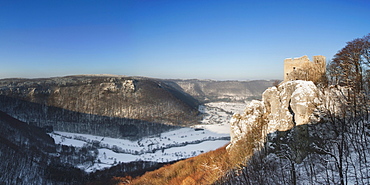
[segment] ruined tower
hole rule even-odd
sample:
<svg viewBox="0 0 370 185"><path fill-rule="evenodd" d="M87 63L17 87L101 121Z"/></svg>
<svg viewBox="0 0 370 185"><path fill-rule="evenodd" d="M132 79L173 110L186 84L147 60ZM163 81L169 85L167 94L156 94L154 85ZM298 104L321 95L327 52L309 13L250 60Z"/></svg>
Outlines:
<svg viewBox="0 0 370 185"><path fill-rule="evenodd" d="M298 58L288 58L284 60L284 81L295 80L303 80L314 81L318 80L325 74L326 70L326 57L321 55L315 56L313 56L313 61L308 60L310 59L306 55Z"/></svg>

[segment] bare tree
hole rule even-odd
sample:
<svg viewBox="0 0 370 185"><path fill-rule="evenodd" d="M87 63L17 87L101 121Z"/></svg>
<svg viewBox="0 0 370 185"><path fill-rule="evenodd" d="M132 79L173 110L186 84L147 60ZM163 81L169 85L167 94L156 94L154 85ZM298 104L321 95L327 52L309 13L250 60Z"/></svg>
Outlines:
<svg viewBox="0 0 370 185"><path fill-rule="evenodd" d="M358 38L348 42L346 46L337 52L329 66L328 73L333 79L332 84L337 84L350 87L357 92L364 90L365 85L364 81L366 80L366 74L370 66L370 34L362 38Z"/></svg>

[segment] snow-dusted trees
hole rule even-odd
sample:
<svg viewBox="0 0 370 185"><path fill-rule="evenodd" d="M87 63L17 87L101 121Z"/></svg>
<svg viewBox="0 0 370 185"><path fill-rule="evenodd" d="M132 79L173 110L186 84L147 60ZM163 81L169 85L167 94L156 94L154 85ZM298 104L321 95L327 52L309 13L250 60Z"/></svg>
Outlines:
<svg viewBox="0 0 370 185"><path fill-rule="evenodd" d="M328 76L332 85L341 85L333 87L338 92L335 101L340 101L340 106L332 106L328 107L326 112L329 119L328 123L332 125L332 128L338 136L334 144L326 146L335 161L341 179L340 184L347 184L348 179L355 179L356 184L368 184L369 180L368 175L365 171L369 170L368 161L369 154L368 150L369 120L369 111L370 107L369 100L369 95L370 40L370 34L363 37L355 39L351 41L335 55L333 60L328 67Z"/></svg>
<svg viewBox="0 0 370 185"><path fill-rule="evenodd" d="M130 138L134 139L142 136L153 135L178 127L175 126L138 120L125 118L111 117L89 114L77 112L55 107L51 107L41 104L34 103L6 96L0 95L0 110L7 112L11 115L32 125L43 127L53 128L54 130L90 134L102 136L107 136L115 138Z"/></svg>
<svg viewBox="0 0 370 185"><path fill-rule="evenodd" d="M369 139L369 107L367 94L362 90L358 91L359 89L355 90L356 87L350 86L344 87L337 86L332 87L331 91L336 93L331 93L325 102L325 113L327 120L325 124L324 124L331 133L329 138L322 136L324 143L320 146L322 151L325 151L329 161L332 161L332 168L335 169L339 176L340 180L338 183L342 184L346 184L355 182L355 184L369 184L368 169L369 171L369 160L370 154L368 149L370 144L368 141Z"/></svg>

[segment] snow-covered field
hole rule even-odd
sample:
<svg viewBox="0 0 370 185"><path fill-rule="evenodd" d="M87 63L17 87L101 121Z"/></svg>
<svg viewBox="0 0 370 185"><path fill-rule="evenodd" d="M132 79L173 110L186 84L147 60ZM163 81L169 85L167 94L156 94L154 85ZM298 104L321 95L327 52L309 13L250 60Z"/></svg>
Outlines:
<svg viewBox="0 0 370 185"><path fill-rule="evenodd" d="M225 145L229 142L230 130L229 121L234 112L242 112L246 104L238 103L231 103L219 102L215 103L209 103L199 108L205 114L201 124L197 125L192 128L183 128L163 133L159 135L145 138L135 141L83 134L63 132L56 131L49 135L54 138L56 144L78 147L90 146L93 145L97 147L99 152L97 157L93 164L89 163L77 165L79 168L83 169L87 172L91 172L105 168L111 167L120 162L123 163L134 161L144 161L167 162L174 161L191 157L216 149Z"/></svg>
<svg viewBox="0 0 370 185"><path fill-rule="evenodd" d="M218 102L213 102L200 106L199 111L203 113L204 115L202 122L202 124L194 126L197 128L203 128L217 133L221 133L230 134L230 126L229 122L231 118L234 113L242 113L249 102L243 103Z"/></svg>

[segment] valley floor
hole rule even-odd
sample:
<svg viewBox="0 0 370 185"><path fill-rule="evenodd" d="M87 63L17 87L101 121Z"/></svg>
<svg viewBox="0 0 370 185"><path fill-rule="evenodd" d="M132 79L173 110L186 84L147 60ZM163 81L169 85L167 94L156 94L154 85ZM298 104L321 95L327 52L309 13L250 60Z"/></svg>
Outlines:
<svg viewBox="0 0 370 185"><path fill-rule="evenodd" d="M93 146L98 149L90 152L95 152L95 159L91 161L78 164L77 167L89 173L111 167L119 163L124 163L136 161L171 162L196 156L202 153L214 150L227 144L230 138L230 128L229 121L232 115L237 112L242 112L245 107L245 103L212 102L199 107L204 116L201 124L193 126L192 128L182 128L163 133L159 135L143 138L135 141L84 134L63 132L55 131L49 135L54 138L56 144L71 146L78 148Z"/></svg>

